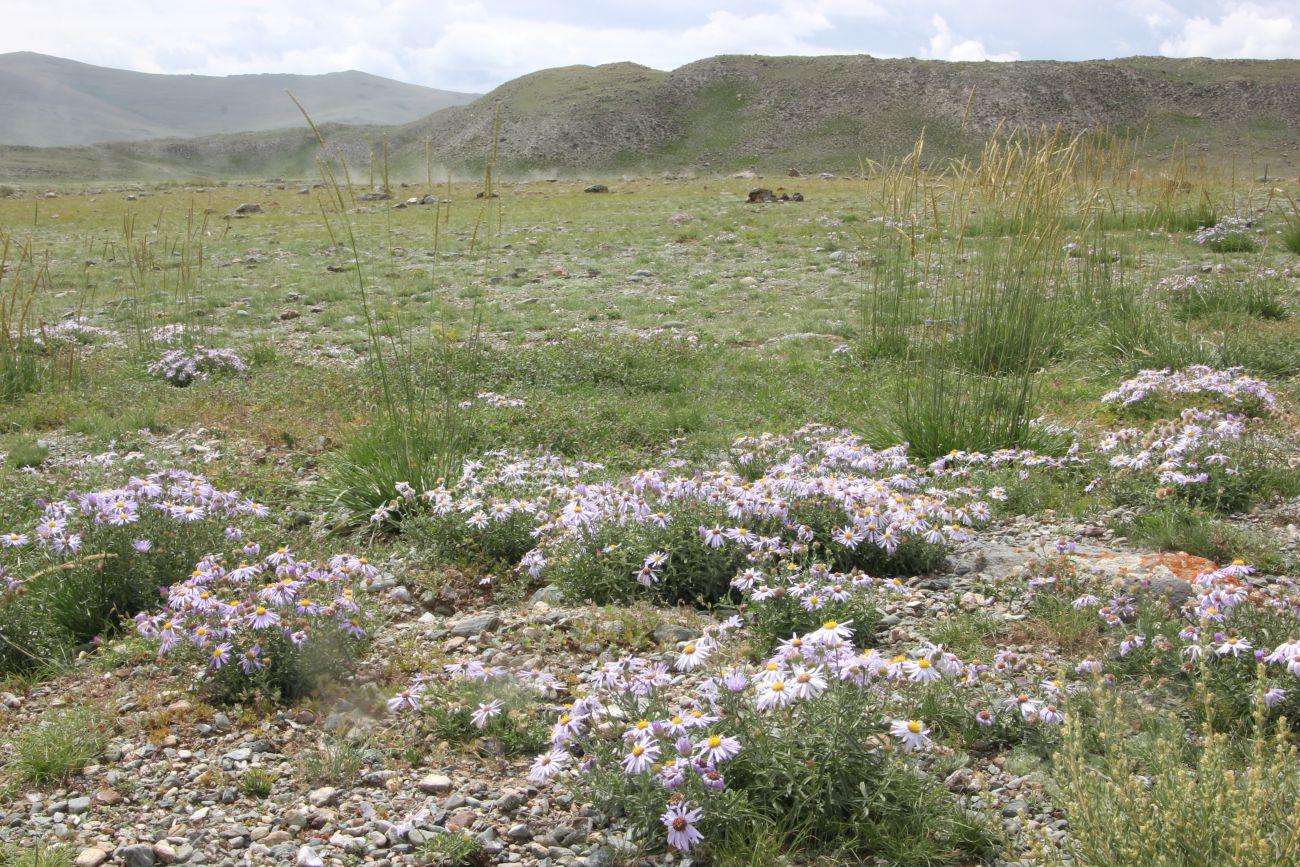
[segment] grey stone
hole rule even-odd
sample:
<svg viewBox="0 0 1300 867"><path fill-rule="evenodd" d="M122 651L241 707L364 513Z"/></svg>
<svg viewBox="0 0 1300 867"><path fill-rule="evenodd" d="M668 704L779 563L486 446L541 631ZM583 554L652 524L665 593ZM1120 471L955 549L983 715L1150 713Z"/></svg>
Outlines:
<svg viewBox="0 0 1300 867"><path fill-rule="evenodd" d="M499 616L493 613L485 613L461 619L452 626L450 631L453 636L469 638L496 631L500 627L501 623Z"/></svg>
<svg viewBox="0 0 1300 867"><path fill-rule="evenodd" d="M420 780L417 784L417 788L424 794L436 794L440 795L450 791L452 787L452 780L445 775L438 773L432 773Z"/></svg>
<svg viewBox="0 0 1300 867"><path fill-rule="evenodd" d="M526 841L532 839L533 833L527 824L519 823L509 828L507 832L507 837L515 841Z"/></svg>
<svg viewBox="0 0 1300 867"><path fill-rule="evenodd" d="M534 592L530 599L530 606L542 602L551 605L563 604L563 595L559 588L552 585L547 585Z"/></svg>
<svg viewBox="0 0 1300 867"><path fill-rule="evenodd" d="M340 793L335 787L322 787L309 792L307 798L308 802L314 807L319 808L334 805L339 799Z"/></svg>
<svg viewBox="0 0 1300 867"><path fill-rule="evenodd" d="M107 861L110 857L109 853L99 848L92 847L84 850L78 855L74 862L74 867L99 867Z"/></svg>
<svg viewBox="0 0 1300 867"><path fill-rule="evenodd" d="M150 845L137 844L121 847L115 853L118 860L126 867L152 867L155 863L155 853Z"/></svg>
<svg viewBox="0 0 1300 867"><path fill-rule="evenodd" d="M66 809L66 812L72 815L79 815L84 814L90 809L91 799L88 795L69 799Z"/></svg>
<svg viewBox="0 0 1300 867"><path fill-rule="evenodd" d="M298 849L295 861L296 867L324 867L324 862L314 849L307 845L303 845Z"/></svg>
<svg viewBox="0 0 1300 867"><path fill-rule="evenodd" d="M257 213L261 213L263 209L260 204L254 203L242 203L236 207L233 211L234 214L245 215Z"/></svg>
<svg viewBox="0 0 1300 867"><path fill-rule="evenodd" d="M696 639L702 634L698 629L692 629L678 625L666 624L655 629L652 636L659 644L675 644Z"/></svg>

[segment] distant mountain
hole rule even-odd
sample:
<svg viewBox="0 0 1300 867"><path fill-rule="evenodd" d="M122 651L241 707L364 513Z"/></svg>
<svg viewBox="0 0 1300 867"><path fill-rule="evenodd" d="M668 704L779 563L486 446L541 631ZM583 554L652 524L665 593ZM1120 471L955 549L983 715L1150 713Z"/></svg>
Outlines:
<svg viewBox="0 0 1300 867"><path fill-rule="evenodd" d="M860 56L792 57L724 56L694 62L667 73L630 63L548 69L517 78L466 105L448 107L417 120L392 126L331 124L322 128L332 153L365 171L376 153L387 153L393 178L424 179L428 172L479 175L497 129L500 174L577 176L664 171L724 172L742 168L854 171L866 160L907 155L924 129L926 159L978 155L991 133L1059 127L1070 132L1102 128L1143 140L1146 152L1167 155L1175 142L1185 146L1187 157L1290 178L1300 169L1300 62L1151 58L1072 62L959 63ZM317 143L299 117L296 127L258 133L49 149L0 147L0 181L295 176L314 176ZM315 115L329 104L302 92Z"/></svg>
<svg viewBox="0 0 1300 867"><path fill-rule="evenodd" d="M303 125L302 116L284 92L291 91L320 123L383 125L406 123L447 107L471 102L478 96L408 84L356 71L314 75L263 74L220 77L213 76L149 74L102 67L30 52L0 54L0 144L48 147L268 130Z"/></svg>

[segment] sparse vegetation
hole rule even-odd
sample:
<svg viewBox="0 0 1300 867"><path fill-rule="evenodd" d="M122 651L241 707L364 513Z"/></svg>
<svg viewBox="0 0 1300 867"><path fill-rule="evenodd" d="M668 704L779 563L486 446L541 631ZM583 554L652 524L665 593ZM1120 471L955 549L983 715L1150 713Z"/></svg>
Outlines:
<svg viewBox="0 0 1300 867"><path fill-rule="evenodd" d="M108 722L100 709L88 705L70 708L26 728L8 733L7 759L2 770L7 788L34 786L39 787L66 781L96 759L104 748L108 735Z"/></svg>
<svg viewBox="0 0 1300 867"><path fill-rule="evenodd" d="M373 148L368 173L338 159L347 132L317 128L320 183L185 184L60 197L58 222L36 214L26 193L0 200L0 221L15 228L6 277L12 379L0 409L0 663L7 812L41 819L0 830L9 841L61 822L74 846L119 824L162 860L180 832L153 819L210 809L179 837L198 852L233 847L225 804L274 809L283 823L246 836L280 856L328 845L361 863L404 845L430 863L483 864L558 846L596 864L682 856L720 864L880 862L942 866L993 860L1172 863L1171 846L1287 861L1300 646L1294 628L1297 358L1296 269L1279 238L1278 196L1171 155L1159 166L1124 134L1015 134L976 144L973 130L937 124L906 160L861 164L858 178L800 177L803 201L746 203L756 177L623 179L587 195L585 182L515 180L490 156L480 184L435 180L430 141L420 182L398 161L411 142ZM732 150L749 129L709 130L710 112L743 119L756 91L708 85L690 131ZM1271 817L1191 837L1220 790L1246 803L1275 792ZM521 90L517 111L582 104L582 93ZM240 362L225 374L183 365L205 346ZM619 66L609 77L649 94L665 77Z"/></svg>

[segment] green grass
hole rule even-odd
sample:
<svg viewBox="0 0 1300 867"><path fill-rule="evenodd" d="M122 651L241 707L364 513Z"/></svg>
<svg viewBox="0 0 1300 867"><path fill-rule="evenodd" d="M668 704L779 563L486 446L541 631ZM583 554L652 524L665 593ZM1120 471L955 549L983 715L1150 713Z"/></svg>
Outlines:
<svg viewBox="0 0 1300 867"><path fill-rule="evenodd" d="M7 462L10 467L17 469L35 468L44 463L49 454L49 447L33 440L22 440L11 446L8 453Z"/></svg>
<svg viewBox="0 0 1300 867"><path fill-rule="evenodd" d="M37 843L30 847L12 844L7 844L0 847L0 867L71 867L74 863L76 849L70 845L52 845Z"/></svg>
<svg viewBox="0 0 1300 867"><path fill-rule="evenodd" d="M107 743L109 724L101 709L89 705L53 712L37 722L11 733L4 739L8 742L7 759L2 767L6 787L41 787L66 781L96 759Z"/></svg>
<svg viewBox="0 0 1300 867"><path fill-rule="evenodd" d="M1284 574L1292 564L1279 550L1274 542L1259 533L1242 529L1217 519L1200 509L1176 504L1155 509L1120 528L1132 541L1143 547L1161 551L1179 551L1199 556L1221 564L1241 559L1267 574Z"/></svg>

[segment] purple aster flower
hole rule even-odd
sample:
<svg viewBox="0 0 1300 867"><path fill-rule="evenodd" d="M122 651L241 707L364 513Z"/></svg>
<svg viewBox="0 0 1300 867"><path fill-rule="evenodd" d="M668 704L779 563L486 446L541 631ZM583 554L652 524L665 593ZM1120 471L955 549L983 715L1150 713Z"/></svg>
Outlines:
<svg viewBox="0 0 1300 867"><path fill-rule="evenodd" d="M713 735L698 742L695 746L698 751L697 756L706 757L711 764L716 764L733 758L741 749L740 741L733 737Z"/></svg>
<svg viewBox="0 0 1300 867"><path fill-rule="evenodd" d="M504 704L499 700L494 700L488 702L480 703L477 708L471 715L471 719L474 725L480 730L485 729L490 719L500 715Z"/></svg>
<svg viewBox="0 0 1300 867"><path fill-rule="evenodd" d="M689 852L692 847L703 840L703 835L694 827L702 815L698 809L692 810L689 802L670 805L661 820L667 829L668 844L679 851Z"/></svg>
<svg viewBox="0 0 1300 867"><path fill-rule="evenodd" d="M223 643L212 649L210 656L210 666L215 670L220 670L232 656L232 645L229 643Z"/></svg>

